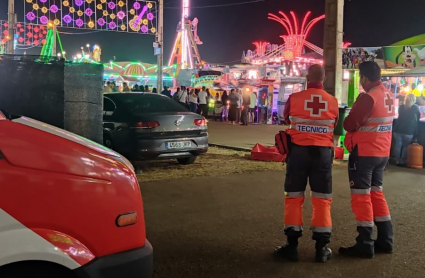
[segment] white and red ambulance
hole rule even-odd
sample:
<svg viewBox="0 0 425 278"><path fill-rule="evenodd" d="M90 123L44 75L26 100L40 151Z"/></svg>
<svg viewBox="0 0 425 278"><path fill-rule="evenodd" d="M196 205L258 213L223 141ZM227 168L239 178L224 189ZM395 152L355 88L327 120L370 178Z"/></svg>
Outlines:
<svg viewBox="0 0 425 278"><path fill-rule="evenodd" d="M139 185L132 165L122 156L104 147L79 136L29 118L12 116L0 111L0 277L15 278L39 277L48 278L110 278L138 278L151 277L152 273L153 256L152 247L146 238L143 205Z"/></svg>

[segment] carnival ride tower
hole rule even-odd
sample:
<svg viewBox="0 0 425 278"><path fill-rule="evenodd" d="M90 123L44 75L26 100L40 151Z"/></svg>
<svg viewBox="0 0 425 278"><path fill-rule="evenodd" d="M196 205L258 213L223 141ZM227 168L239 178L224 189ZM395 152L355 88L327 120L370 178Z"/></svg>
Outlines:
<svg viewBox="0 0 425 278"><path fill-rule="evenodd" d="M181 65L181 69L192 69L197 67L201 65L201 59L197 45L203 44L198 35L197 28L198 23L198 19L194 18L191 22L189 19L189 0L182 0L182 15L181 20L177 28L177 34L172 53L171 54L169 62L169 66L172 66L174 64Z"/></svg>

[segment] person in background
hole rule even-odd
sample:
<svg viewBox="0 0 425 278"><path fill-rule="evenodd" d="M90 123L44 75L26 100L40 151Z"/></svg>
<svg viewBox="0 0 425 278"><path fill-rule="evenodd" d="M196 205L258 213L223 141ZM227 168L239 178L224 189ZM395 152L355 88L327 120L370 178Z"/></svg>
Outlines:
<svg viewBox="0 0 425 278"><path fill-rule="evenodd" d="M228 107L229 109L228 96L227 91L224 91L221 98L223 105L223 110L222 117L226 122L228 119Z"/></svg>
<svg viewBox="0 0 425 278"><path fill-rule="evenodd" d="M182 86L181 90L180 90L175 94L177 94L177 98L178 102L184 106L184 107L188 108L187 99L188 98L187 93L185 87Z"/></svg>
<svg viewBox="0 0 425 278"><path fill-rule="evenodd" d="M112 82L108 81L106 82L106 86L104 86L103 91L103 93L110 93L112 92L111 83Z"/></svg>
<svg viewBox="0 0 425 278"><path fill-rule="evenodd" d="M237 108L236 117L236 123L238 123L238 125L241 121L241 114L243 101L242 92L243 91L239 90L238 91L236 95L238 98L237 105L236 110Z"/></svg>
<svg viewBox="0 0 425 278"><path fill-rule="evenodd" d="M122 92L129 92L132 90L127 86L129 85L125 82L124 81L123 86Z"/></svg>
<svg viewBox="0 0 425 278"><path fill-rule="evenodd" d="M247 126L248 124L248 116L249 106L251 102L251 97L249 96L253 93L249 93L251 92L245 90L243 93L242 111L242 125Z"/></svg>
<svg viewBox="0 0 425 278"><path fill-rule="evenodd" d="M170 98L172 98L171 93L168 89L167 85L166 87L165 85L164 88L162 92L161 93L161 94Z"/></svg>
<svg viewBox="0 0 425 278"><path fill-rule="evenodd" d="M157 93L159 92L157 92L157 88L153 88L152 93L158 94Z"/></svg>
<svg viewBox="0 0 425 278"><path fill-rule="evenodd" d="M149 86L147 85L145 85L144 90L144 92L149 92Z"/></svg>
<svg viewBox="0 0 425 278"><path fill-rule="evenodd" d="M254 123L256 111L257 109L257 104L258 100L257 96L257 92L252 92L250 95L249 115L249 122Z"/></svg>
<svg viewBox="0 0 425 278"><path fill-rule="evenodd" d="M420 111L418 105L415 104L416 98L414 94L410 94L405 97L404 104L400 105L399 110L399 116L396 122L393 130L396 143L396 148L395 153L397 166L405 166L407 157L407 148L411 143L413 139L417 133L420 116Z"/></svg>
<svg viewBox="0 0 425 278"><path fill-rule="evenodd" d="M220 100L220 96L219 93L216 93L215 100L218 101Z"/></svg>
<svg viewBox="0 0 425 278"><path fill-rule="evenodd" d="M189 98L189 109L191 112L196 113L197 111L198 97L196 93L195 89L192 88L190 91Z"/></svg>
<svg viewBox="0 0 425 278"><path fill-rule="evenodd" d="M179 96L181 88L179 87L177 87L176 92L173 94L172 99L176 101L179 101Z"/></svg>
<svg viewBox="0 0 425 278"><path fill-rule="evenodd" d="M111 82L111 86L112 92L117 93L120 91L118 89L115 82Z"/></svg>
<svg viewBox="0 0 425 278"><path fill-rule="evenodd" d="M239 100L239 98L237 94L235 89L231 89L230 93L228 98L230 106L229 107L228 117L229 123L230 124L234 125L236 121L237 117L237 108Z"/></svg>
<svg viewBox="0 0 425 278"><path fill-rule="evenodd" d="M206 90L205 85L199 93L198 96L199 103L198 114L202 115L206 118L208 115L208 106L207 104L208 94Z"/></svg>
<svg viewBox="0 0 425 278"><path fill-rule="evenodd" d="M138 85L139 84L135 84L133 87L132 91L135 92L140 92L140 89Z"/></svg>

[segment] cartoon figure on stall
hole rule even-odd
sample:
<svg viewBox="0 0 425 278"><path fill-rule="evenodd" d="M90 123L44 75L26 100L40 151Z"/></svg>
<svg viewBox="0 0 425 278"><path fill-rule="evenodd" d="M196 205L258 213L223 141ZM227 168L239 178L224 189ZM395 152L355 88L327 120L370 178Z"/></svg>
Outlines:
<svg viewBox="0 0 425 278"><path fill-rule="evenodd" d="M93 60L97 62L100 62L101 60L101 48L97 45L96 44L93 48Z"/></svg>
<svg viewBox="0 0 425 278"><path fill-rule="evenodd" d="M404 46L402 52L398 54L398 55L396 58L396 63L397 65L401 65L402 67L411 69L416 67L416 56L413 52L413 48L410 46ZM398 63L400 62L400 57L401 57L403 61L402 63Z"/></svg>
<svg viewBox="0 0 425 278"><path fill-rule="evenodd" d="M416 48L414 49L417 54L419 59L420 59L420 62L422 66L425 66L425 47L421 49Z"/></svg>

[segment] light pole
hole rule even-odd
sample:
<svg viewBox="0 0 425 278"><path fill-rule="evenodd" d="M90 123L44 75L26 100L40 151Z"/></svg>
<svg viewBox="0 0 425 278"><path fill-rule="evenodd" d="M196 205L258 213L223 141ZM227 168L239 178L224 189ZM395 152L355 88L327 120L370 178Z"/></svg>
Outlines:
<svg viewBox="0 0 425 278"><path fill-rule="evenodd" d="M9 0L8 3L8 34L9 38L7 42L7 53L10 54L14 54L14 34L15 18L16 16L14 8L14 0Z"/></svg>
<svg viewBox="0 0 425 278"><path fill-rule="evenodd" d="M343 40L343 24L344 0L326 0L325 14L326 14L325 20L324 47L324 57L325 69L327 78L324 84L325 90L330 94L335 96L339 99L341 99L342 89L343 69L342 71L342 53L341 48Z"/></svg>
<svg viewBox="0 0 425 278"><path fill-rule="evenodd" d="M160 48L160 52L157 56L157 92L160 93L162 92L163 80L163 10L164 6L163 4L163 0L159 0L159 9L158 24L157 39L158 47Z"/></svg>

